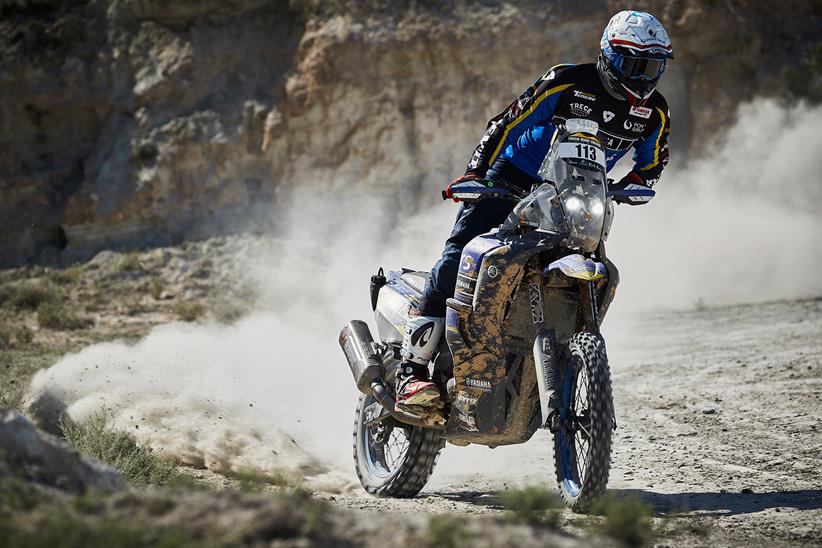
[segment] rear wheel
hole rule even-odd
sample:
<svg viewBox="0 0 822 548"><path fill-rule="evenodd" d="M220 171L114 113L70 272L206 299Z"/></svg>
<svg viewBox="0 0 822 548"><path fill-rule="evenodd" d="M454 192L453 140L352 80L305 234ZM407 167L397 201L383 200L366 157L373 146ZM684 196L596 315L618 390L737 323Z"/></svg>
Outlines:
<svg viewBox="0 0 822 548"><path fill-rule="evenodd" d="M568 345L567 357L561 371L561 383L562 405L560 411L560 426L554 436L554 452L557 481L563 498L567 506L576 511L585 511L592 501L604 494L607 484L610 466L611 438L614 421L610 375L604 341L600 336L585 331L573 336Z"/></svg>
<svg viewBox="0 0 822 548"><path fill-rule="evenodd" d="M376 401L372 395L361 395L355 415L355 422L353 435L355 467L362 486L371 494L394 497L414 497L426 483L432 472L444 443L439 431L400 423L392 417L388 417L373 425L368 425L367 413L370 407Z"/></svg>

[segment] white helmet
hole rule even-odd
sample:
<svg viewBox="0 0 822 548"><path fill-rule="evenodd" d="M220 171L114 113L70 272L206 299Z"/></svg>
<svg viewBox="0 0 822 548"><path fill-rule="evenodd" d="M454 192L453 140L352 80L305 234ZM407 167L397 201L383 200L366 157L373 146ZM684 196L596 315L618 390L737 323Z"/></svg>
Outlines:
<svg viewBox="0 0 822 548"><path fill-rule="evenodd" d="M625 98L633 105L641 105L653 92L659 79L666 68L668 59L673 58L673 52L669 36L662 24L653 16L644 12L626 10L618 13L611 18L603 33L600 44L601 50L597 66L602 82L612 93Z"/></svg>

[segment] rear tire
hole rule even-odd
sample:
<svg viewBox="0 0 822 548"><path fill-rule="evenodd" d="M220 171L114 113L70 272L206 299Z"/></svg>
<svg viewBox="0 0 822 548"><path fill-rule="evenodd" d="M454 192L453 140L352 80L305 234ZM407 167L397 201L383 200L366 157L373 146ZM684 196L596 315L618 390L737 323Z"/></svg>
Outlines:
<svg viewBox="0 0 822 548"><path fill-rule="evenodd" d="M436 464L437 459L445 443L439 431L400 423L390 416L374 426L366 425L365 411L375 400L373 396L362 394L356 409L353 436L354 461L357 474L364 489L369 493L380 496L405 498L415 496L426 484Z"/></svg>
<svg viewBox="0 0 822 548"><path fill-rule="evenodd" d="M585 512L591 503L605 493L610 469L611 439L614 420L610 375L604 340L598 335L588 332L581 332L574 335L568 343L567 358L561 368L561 380L562 406L561 413L562 425L554 435L554 453L557 482L565 505L577 512Z"/></svg>

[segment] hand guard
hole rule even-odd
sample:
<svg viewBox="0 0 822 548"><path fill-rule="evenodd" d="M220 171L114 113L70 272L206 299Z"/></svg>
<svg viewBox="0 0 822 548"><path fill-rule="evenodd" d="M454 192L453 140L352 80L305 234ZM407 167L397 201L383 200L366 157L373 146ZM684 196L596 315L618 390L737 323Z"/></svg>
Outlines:
<svg viewBox="0 0 822 548"><path fill-rule="evenodd" d="M488 198L497 198L509 195L508 189L502 186L495 186L495 183L489 180L484 180L473 174L468 174L454 180L447 188L442 191L442 196L443 200L451 199L455 202L475 203Z"/></svg>
<svg viewBox="0 0 822 548"><path fill-rule="evenodd" d="M641 205L649 202L655 195L655 191L644 184L639 176L632 172L618 182L609 184L608 189L608 194L616 203L623 203L631 205Z"/></svg>

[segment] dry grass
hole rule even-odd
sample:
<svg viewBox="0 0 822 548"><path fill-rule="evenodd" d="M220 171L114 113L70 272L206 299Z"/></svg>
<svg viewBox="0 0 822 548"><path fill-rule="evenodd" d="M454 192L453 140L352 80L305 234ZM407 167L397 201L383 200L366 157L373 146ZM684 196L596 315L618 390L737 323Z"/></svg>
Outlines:
<svg viewBox="0 0 822 548"><path fill-rule="evenodd" d="M601 521L592 521L590 526L594 531L619 541L628 546L637 547L651 545L657 533L653 525L651 507L635 496L618 498L612 495L606 495L598 500L592 505L591 513L603 517Z"/></svg>
<svg viewBox="0 0 822 548"><path fill-rule="evenodd" d="M427 529L424 541L425 546L432 548L466 548L472 545L473 535L464 524L464 520L458 516L452 515L437 515L429 517Z"/></svg>
<svg viewBox="0 0 822 548"><path fill-rule="evenodd" d="M546 525L552 527L558 526L560 512L563 506L558 497L555 493L542 486L530 486L523 489L508 490L499 494L500 499L507 512L508 517L514 521L521 523Z"/></svg>
<svg viewBox="0 0 822 548"><path fill-rule="evenodd" d="M54 303L62 300L62 294L58 288L47 282L40 281L36 282L25 282L21 284L10 285L5 285L0 288L0 306L17 310L35 310L41 305L45 303Z"/></svg>
<svg viewBox="0 0 822 548"><path fill-rule="evenodd" d="M119 272L131 272L141 270L140 258L138 252L130 252L122 255L117 265L116 270Z"/></svg>
<svg viewBox="0 0 822 548"><path fill-rule="evenodd" d="M147 446L139 444L128 433L112 428L105 414L97 414L87 421L79 424L66 423L62 425L63 434L68 442L82 452L98 459L121 471L128 482L135 486L164 485L175 479L179 473L176 463L161 457Z"/></svg>
<svg viewBox="0 0 822 548"><path fill-rule="evenodd" d="M206 311L205 307L200 301L184 301L186 302L181 302L175 305L173 309L175 314L181 321L192 322L198 319L204 315Z"/></svg>
<svg viewBox="0 0 822 548"><path fill-rule="evenodd" d="M78 316L73 307L68 302L64 303L49 301L41 303L37 308L37 321L39 326L43 328L58 330L74 330L83 329L93 324L92 320Z"/></svg>
<svg viewBox="0 0 822 548"><path fill-rule="evenodd" d="M226 477L238 480L237 488L244 492L259 492L264 491L272 487L284 488L294 486L294 482L283 474L265 474L256 470L242 469L244 470L231 471L224 473Z"/></svg>

